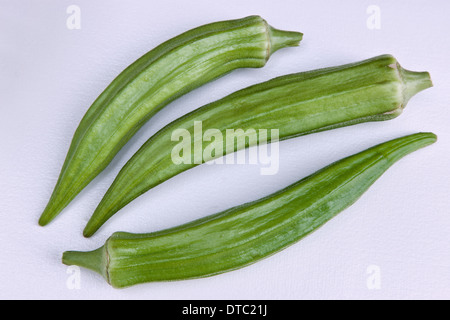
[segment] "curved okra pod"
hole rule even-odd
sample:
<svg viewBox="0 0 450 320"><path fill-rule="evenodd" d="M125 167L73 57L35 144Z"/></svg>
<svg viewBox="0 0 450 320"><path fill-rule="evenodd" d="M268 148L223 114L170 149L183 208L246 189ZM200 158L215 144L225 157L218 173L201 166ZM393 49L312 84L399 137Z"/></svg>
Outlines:
<svg viewBox="0 0 450 320"><path fill-rule="evenodd" d="M340 212L351 205L392 165L407 154L436 142L436 136L431 133L419 133L389 141L334 163L286 188L269 196L175 228L148 234L115 233L108 239L103 247L91 252L64 252L63 263L70 265L76 265L94 270L103 276L110 285L119 288L154 281L180 280L210 276L243 267L275 253L298 241L321 226Z"/></svg>
<svg viewBox="0 0 450 320"><path fill-rule="evenodd" d="M113 158L135 133L158 111L175 99L200 86L239 68L256 68L263 67L273 52L285 47L298 45L302 38L302 34L297 32L280 31L269 26L261 17L253 16L242 19L218 22L196 28L180 35L164 43L143 56L121 73L106 89L88 110L76 131L58 180L50 200L39 221L39 225L46 225L56 217L76 196L88 184L110 163Z"/></svg>
<svg viewBox="0 0 450 320"><path fill-rule="evenodd" d="M367 60L342 66L283 76L239 91L220 100L200 108L167 125L147 141L122 169L98 206L84 230L84 235L88 237L95 233L110 217L134 199L159 184L182 172L210 160L252 145L249 141L242 143L248 130L256 131L278 129L280 140L316 132L364 122L386 120L394 118L400 114L411 97L418 92L432 86L428 72L412 72L401 68L395 58L389 55L384 55ZM201 122L203 133L213 129L225 138L227 129L242 129L232 140L224 139L222 150L208 153L210 142L198 140L195 130L195 122ZM200 145L200 160L193 151L188 157L190 161L179 163L173 161L172 152L178 142L171 141L172 134L181 129L193 138L189 144L189 149L194 150ZM258 136L254 143L260 144L266 142Z"/></svg>

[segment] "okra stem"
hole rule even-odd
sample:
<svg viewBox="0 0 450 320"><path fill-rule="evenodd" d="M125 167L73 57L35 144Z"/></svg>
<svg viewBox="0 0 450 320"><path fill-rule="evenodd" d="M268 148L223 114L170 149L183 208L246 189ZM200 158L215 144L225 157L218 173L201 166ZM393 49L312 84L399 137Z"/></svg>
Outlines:
<svg viewBox="0 0 450 320"><path fill-rule="evenodd" d="M93 251L87 252L68 251L63 254L62 262L67 265L76 265L93 271L98 273L104 277L108 282L108 261L109 259L105 245Z"/></svg>
<svg viewBox="0 0 450 320"><path fill-rule="evenodd" d="M400 69L401 74L405 86L404 89L405 104L417 93L433 86L431 78L429 72L417 72L411 71L401 68Z"/></svg>
<svg viewBox="0 0 450 320"><path fill-rule="evenodd" d="M287 47L291 47L298 46L303 37L303 34L298 32L293 32L289 31L279 30L268 25L269 38L270 44L270 53L268 57L272 54L280 49Z"/></svg>

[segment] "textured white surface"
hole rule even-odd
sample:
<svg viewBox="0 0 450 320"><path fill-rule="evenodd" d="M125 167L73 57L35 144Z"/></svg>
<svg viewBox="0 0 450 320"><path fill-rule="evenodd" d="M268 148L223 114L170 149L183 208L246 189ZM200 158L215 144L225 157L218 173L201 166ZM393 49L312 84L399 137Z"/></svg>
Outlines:
<svg viewBox="0 0 450 320"><path fill-rule="evenodd" d="M432 5L424 1L260 1L217 0L213 1L98 1L0 0L0 260L0 298L77 299L383 299L450 298L450 230L449 103L450 99L448 17L450 1L434 1ZM239 89L280 75L357 61L385 53L392 53L406 69L431 72L435 86L412 99L403 115L392 121L359 125L298 138L281 143L280 172L273 176L261 176L256 165L202 166L180 175L152 190L129 205L107 223L95 237L86 240L81 234L86 222L120 168L149 137L165 124L187 112ZM59 261L64 250L89 250L97 248L115 231L148 232L174 226L269 194L336 160L386 140L419 131L433 131L439 136L439 143L410 155L394 166L353 206L303 241L274 256L244 269L206 279L142 285L123 290L113 290L97 274L81 269L79 288L69 289L70 270ZM104 172L88 186L52 224L45 228L38 227L37 221L52 191L75 129L88 107L116 75L137 58L160 43L188 29L213 21L244 17L258 13L276 28L302 31L305 35L301 47L276 52L265 68L240 70L192 92L171 104L158 114L133 138ZM73 3L81 8L81 30L69 30L65 24L69 16L65 11ZM369 5L377 5L381 12L380 29L371 30L367 26ZM381 282L379 289L370 289L371 270L378 270Z"/></svg>

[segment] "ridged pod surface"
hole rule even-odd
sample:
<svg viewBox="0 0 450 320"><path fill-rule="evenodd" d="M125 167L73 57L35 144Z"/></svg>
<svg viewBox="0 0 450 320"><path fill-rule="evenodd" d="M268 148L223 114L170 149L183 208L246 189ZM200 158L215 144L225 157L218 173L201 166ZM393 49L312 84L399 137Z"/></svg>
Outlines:
<svg viewBox="0 0 450 320"><path fill-rule="evenodd" d="M277 30L270 26L260 16L252 16L241 19L212 23L186 32L160 45L136 61L120 74L105 90L92 105L83 118L76 131L58 180L50 200L39 221L39 225L46 225L56 217L76 196L87 185L107 166L118 152L141 127L157 112L173 100L200 86L239 68L259 68L264 66L272 53L284 47L297 46L302 38L302 33Z"/></svg>
<svg viewBox="0 0 450 320"><path fill-rule="evenodd" d="M103 247L91 252L81 252L71 251L63 253L63 263L89 268L99 273L113 286L119 288L126 287L146 282L180 280L211 276L243 267L275 253L298 241L324 224L340 212L354 203L388 168L405 155L435 142L437 137L431 133L418 133L386 142L336 162L284 189L269 196L178 227L148 234L115 233L108 239Z"/></svg>
<svg viewBox="0 0 450 320"><path fill-rule="evenodd" d="M213 158L207 156L197 162L193 151L191 161L187 163L173 163L172 151L177 142L170 141L172 134L177 130L184 130L192 137L191 150L195 149L198 144L202 146L201 155L210 142L196 140L204 138L195 135L195 121L201 122L203 132L210 129L219 130L225 137L227 129L242 129L242 135L249 130L279 129L279 140L286 139L315 132L371 121L387 120L397 117L402 111L411 97L418 92L432 86L429 74L425 72L414 72L403 69L392 55L383 55L364 61L345 65L284 76L244 89L194 111L167 125L147 141L122 169L94 212L84 231L84 235L88 237L95 233L110 217L134 199L154 187L178 174ZM249 142L238 144L238 137L231 141L224 139L223 152L219 156L250 146ZM261 144L261 140L259 136L255 143Z"/></svg>

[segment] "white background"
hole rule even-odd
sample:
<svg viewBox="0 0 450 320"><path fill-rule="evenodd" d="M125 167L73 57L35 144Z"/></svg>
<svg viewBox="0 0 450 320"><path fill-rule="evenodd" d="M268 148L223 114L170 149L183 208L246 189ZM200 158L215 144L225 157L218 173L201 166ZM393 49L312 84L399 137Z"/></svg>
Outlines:
<svg viewBox="0 0 450 320"><path fill-rule="evenodd" d="M433 299L450 298L450 254L449 145L450 131L449 22L450 1L268 1L264 0L176 1L96 1L88 0L66 1L0 1L0 298L9 299ZM84 239L81 233L92 212L122 166L147 139L165 124L190 111L244 87L285 74L358 61L385 53L393 54L407 70L430 71L435 86L419 94L411 100L403 115L392 121L368 123L302 137L282 142L279 174L272 176L261 176L257 165L199 166L155 188L129 205L113 218L92 239ZM68 268L60 262L63 250L96 250L114 231L149 232L175 226L269 194L286 186L336 160L387 140L419 131L432 131L440 137L438 142L403 159L382 176L358 202L306 239L278 254L246 268L210 278L178 282L145 284L121 290L112 289L98 274L82 269L79 289L70 289ZM89 106L107 85L129 64L160 43L191 28L214 21L238 18L259 14L277 28L304 32L304 39L300 47L277 51L264 69L242 69L192 92L172 103L153 118L125 147L106 170L85 189L52 224L44 228L38 226L37 221L52 191L76 127ZM69 30L66 25L68 7L74 4L81 8L81 30ZM367 25L369 5L377 5L381 13L381 29L371 30ZM367 286L372 265L380 271L381 288L374 290Z"/></svg>

